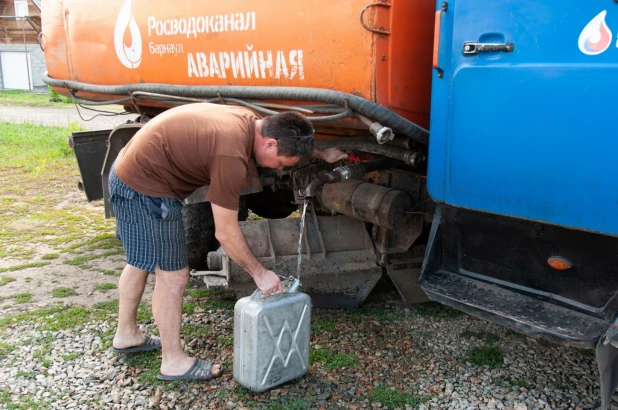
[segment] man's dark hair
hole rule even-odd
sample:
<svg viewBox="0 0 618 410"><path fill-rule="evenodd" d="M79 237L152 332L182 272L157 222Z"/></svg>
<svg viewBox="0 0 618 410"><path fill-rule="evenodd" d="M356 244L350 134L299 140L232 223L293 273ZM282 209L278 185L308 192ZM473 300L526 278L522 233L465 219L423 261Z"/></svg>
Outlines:
<svg viewBox="0 0 618 410"><path fill-rule="evenodd" d="M312 124L303 116L296 112L283 112L264 118L262 125L261 132L262 136L278 140L278 155L288 157L300 157L299 165L303 165L309 162L312 156L314 147L313 140L314 130Z"/></svg>

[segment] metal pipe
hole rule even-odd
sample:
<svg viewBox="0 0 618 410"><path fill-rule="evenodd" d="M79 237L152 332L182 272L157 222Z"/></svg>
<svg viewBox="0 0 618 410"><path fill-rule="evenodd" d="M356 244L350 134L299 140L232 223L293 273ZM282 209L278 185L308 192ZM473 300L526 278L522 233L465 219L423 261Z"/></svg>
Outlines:
<svg viewBox="0 0 618 410"><path fill-rule="evenodd" d="M365 139L338 138L334 139L315 140L315 146L321 149L330 148L337 148L344 151L360 151L385 156L394 159L402 161L408 165L416 167L422 166L426 159L425 155L420 152L408 150L386 145L379 145L374 142L370 142Z"/></svg>
<svg viewBox="0 0 618 410"><path fill-rule="evenodd" d="M319 187L325 184L331 184L336 182L345 181L352 178L359 178L368 173L376 171L390 168L394 162L390 159L386 158L382 158L374 161L363 162L349 166L339 167L328 173L324 174L317 179L311 182L307 187L305 191L305 198L312 198Z"/></svg>
<svg viewBox="0 0 618 410"><path fill-rule="evenodd" d="M391 128L384 126L378 122L375 122L368 118L362 115L357 114L357 116L363 123L369 127L370 133L376 137L376 141L380 144L386 143L396 137Z"/></svg>

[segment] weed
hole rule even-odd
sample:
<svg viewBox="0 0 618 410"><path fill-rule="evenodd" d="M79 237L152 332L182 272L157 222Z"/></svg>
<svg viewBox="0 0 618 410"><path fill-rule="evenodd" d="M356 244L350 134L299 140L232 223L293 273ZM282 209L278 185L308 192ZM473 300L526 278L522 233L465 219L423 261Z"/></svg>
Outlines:
<svg viewBox="0 0 618 410"><path fill-rule="evenodd" d="M328 371L345 367L349 368L355 366L356 362L356 356L347 354L340 354L334 355L330 350L326 349L318 349L310 351L310 363L322 363L323 367Z"/></svg>
<svg viewBox="0 0 618 410"><path fill-rule="evenodd" d="M203 289L187 289L184 294L185 296L189 296L195 299L199 299L208 297L212 296L213 292L209 290Z"/></svg>
<svg viewBox="0 0 618 410"><path fill-rule="evenodd" d="M195 304L190 302L185 302L187 303L183 303L182 309L182 313L185 314L194 314L195 312L196 306Z"/></svg>
<svg viewBox="0 0 618 410"><path fill-rule="evenodd" d="M336 331L335 330L335 325L337 322L336 318L331 316L327 316L317 319L312 325L312 333L332 332Z"/></svg>
<svg viewBox="0 0 618 410"><path fill-rule="evenodd" d="M371 397L371 401L380 403L390 409L400 408L404 408L408 405L417 408L422 402L421 398L411 394L398 391L391 388L383 387L377 387L373 389L373 393Z"/></svg>
<svg viewBox="0 0 618 410"><path fill-rule="evenodd" d="M51 260L58 259L60 255L57 253L50 253L42 256L41 259L46 260Z"/></svg>
<svg viewBox="0 0 618 410"><path fill-rule="evenodd" d="M502 364L504 359L503 353L499 347L493 346L488 346L484 347L478 348L473 348L467 351L465 360L466 360L473 364L491 367L495 367Z"/></svg>
<svg viewBox="0 0 618 410"><path fill-rule="evenodd" d="M229 346L233 345L234 341L234 338L232 337L222 337L217 339L217 342L221 345L225 346Z"/></svg>
<svg viewBox="0 0 618 410"><path fill-rule="evenodd" d="M585 349L581 348L583 349L578 349L580 354L584 357L593 358L594 358L596 354L594 349Z"/></svg>
<svg viewBox="0 0 618 410"><path fill-rule="evenodd" d="M235 301L226 300L214 299L209 301L210 308L211 307L217 309L221 309L230 310L234 309Z"/></svg>
<svg viewBox="0 0 618 410"><path fill-rule="evenodd" d="M250 401L247 403L249 407L253 409L268 410L305 410L311 408L316 399L312 397L311 398L295 399L287 399L282 398L280 402L272 402L267 405L254 401Z"/></svg>
<svg viewBox="0 0 618 410"><path fill-rule="evenodd" d="M476 332L468 330L460 333L460 337L465 339L474 338L484 341L489 344L493 344L497 343L501 338L495 334L488 332Z"/></svg>
<svg viewBox="0 0 618 410"><path fill-rule="evenodd" d="M15 346L2 342L0 342L0 356L5 356L9 354L15 350Z"/></svg>
<svg viewBox="0 0 618 410"><path fill-rule="evenodd" d="M125 254L123 250L117 250L113 251L109 251L102 254L95 255L81 256L62 262L65 264L78 266L83 265L87 262L93 260L121 254Z"/></svg>
<svg viewBox="0 0 618 410"><path fill-rule="evenodd" d="M118 299L114 299L114 300L103 302L98 302L94 304L93 303L93 308L99 310L101 310L111 314L114 314L118 313L119 304L119 300Z"/></svg>
<svg viewBox="0 0 618 410"><path fill-rule="evenodd" d="M510 380L509 384L512 386L520 388L523 387L529 390L535 387L535 384L533 383L529 380Z"/></svg>
<svg viewBox="0 0 618 410"><path fill-rule="evenodd" d="M37 326L37 330L42 331L56 331L70 329L84 324L93 320L103 319L106 317L95 311L91 311L82 307L78 307L66 308L62 306L57 306L53 307L21 313L3 318L0 318L0 329L4 329L19 324L33 324Z"/></svg>
<svg viewBox="0 0 618 410"><path fill-rule="evenodd" d="M74 360L78 357L82 356L84 354L81 352L73 352L66 355L62 356L62 358L65 362L69 362Z"/></svg>
<svg viewBox="0 0 618 410"><path fill-rule="evenodd" d="M107 292L109 290L117 289L117 285L113 283L100 283L96 285L94 289L95 291L99 291L103 293Z"/></svg>
<svg viewBox="0 0 618 410"><path fill-rule="evenodd" d="M0 272L15 271L21 270L33 267L40 267L45 266L51 264L48 262L30 262L32 263L27 263L19 265L15 265L7 268L0 268Z"/></svg>
<svg viewBox="0 0 618 410"><path fill-rule="evenodd" d="M438 303L434 302L429 303L421 304L415 306L411 308L411 312L418 315L423 316L438 318L453 318L461 316L464 312L459 311Z"/></svg>
<svg viewBox="0 0 618 410"><path fill-rule="evenodd" d="M7 276L2 276L4 277L0 277L0 286L3 286L7 284L16 280L15 278Z"/></svg>
<svg viewBox="0 0 618 410"><path fill-rule="evenodd" d="M185 339L194 338L207 334L212 330L210 326L203 325L189 324L184 324L182 327L182 335L184 335Z"/></svg>
<svg viewBox="0 0 618 410"><path fill-rule="evenodd" d="M78 294L74 289L66 287L61 287L54 289L52 293L52 297L57 298L61 298L78 295Z"/></svg>
<svg viewBox="0 0 618 410"><path fill-rule="evenodd" d="M27 303L31 302L34 295L30 293L21 293L15 296L15 298L17 303L19 304L23 303Z"/></svg>
<svg viewBox="0 0 618 410"><path fill-rule="evenodd" d="M113 276L118 277L122 274L121 273L113 270L101 270L101 273L108 276Z"/></svg>

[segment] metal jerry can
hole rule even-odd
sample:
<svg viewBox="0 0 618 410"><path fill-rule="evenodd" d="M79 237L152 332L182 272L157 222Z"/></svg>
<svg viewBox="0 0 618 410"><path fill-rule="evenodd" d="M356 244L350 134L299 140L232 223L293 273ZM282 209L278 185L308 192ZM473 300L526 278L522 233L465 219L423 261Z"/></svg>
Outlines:
<svg viewBox="0 0 618 410"><path fill-rule="evenodd" d="M312 302L308 295L298 291L299 281L295 279L284 292L263 298L261 291L257 290L250 296L241 299L235 304L234 319L234 344L233 377L242 386L256 392L262 392L268 389L304 375L308 371L309 363L310 329Z"/></svg>

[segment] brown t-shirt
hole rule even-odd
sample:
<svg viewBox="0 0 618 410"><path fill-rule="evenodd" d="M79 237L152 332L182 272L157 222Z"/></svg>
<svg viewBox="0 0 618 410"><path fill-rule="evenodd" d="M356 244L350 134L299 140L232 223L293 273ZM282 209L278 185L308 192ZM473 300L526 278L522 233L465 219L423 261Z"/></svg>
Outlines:
<svg viewBox="0 0 618 410"><path fill-rule="evenodd" d="M202 103L196 103L173 108L157 116L140 129L119 154L115 164L115 171L120 180L139 193L149 196L186 199L195 189L205 185L210 185L206 199L212 203L231 210L238 210L240 190L245 181L249 158L252 154L253 142L254 121L260 119L255 113L246 108Z"/></svg>

